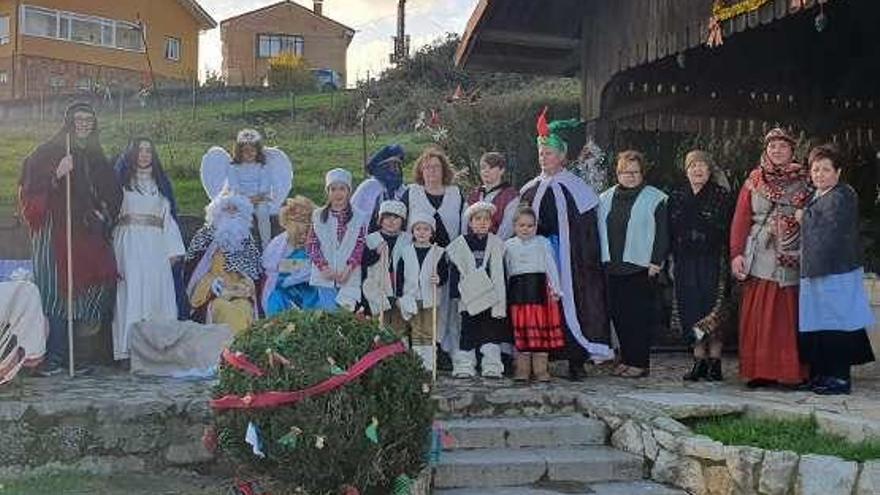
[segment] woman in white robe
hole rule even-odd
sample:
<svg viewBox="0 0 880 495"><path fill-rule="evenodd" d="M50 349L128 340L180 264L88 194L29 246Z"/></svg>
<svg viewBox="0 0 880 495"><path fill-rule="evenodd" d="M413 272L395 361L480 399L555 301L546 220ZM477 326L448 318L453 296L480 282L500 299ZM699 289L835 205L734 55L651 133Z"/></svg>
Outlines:
<svg viewBox="0 0 880 495"><path fill-rule="evenodd" d="M133 324L140 321L162 321L177 320L178 313L172 264L186 253L179 228L172 214L171 203L158 186L159 178L164 173L155 158L155 151L151 142L145 139L139 139L131 146L123 159L128 161L127 172L123 178L123 200L118 223L113 236L113 244L120 278L117 285L116 308L113 324L113 346L114 360L124 360L129 358L129 340Z"/></svg>

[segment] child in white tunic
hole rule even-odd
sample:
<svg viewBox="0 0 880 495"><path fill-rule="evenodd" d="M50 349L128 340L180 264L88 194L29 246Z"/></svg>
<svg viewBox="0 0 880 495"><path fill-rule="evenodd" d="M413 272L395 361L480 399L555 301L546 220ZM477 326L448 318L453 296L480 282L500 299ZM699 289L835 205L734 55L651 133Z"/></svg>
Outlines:
<svg viewBox="0 0 880 495"><path fill-rule="evenodd" d="M402 202L394 200L385 200L380 205L378 212L378 230L366 236L366 247L362 261L364 281L362 286L365 310L372 316L381 320L383 324L390 328L401 338L406 336L406 323L395 303L398 296L398 279L396 270L403 251L411 242L409 234L401 231L407 215L407 208Z"/></svg>
<svg viewBox="0 0 880 495"><path fill-rule="evenodd" d="M321 300L329 303L323 309L331 310L341 307L353 312L361 300L361 264L365 241L365 230L369 220L366 214L352 208L350 202L352 175L346 169L336 168L328 172L325 177L325 189L329 200L325 206L314 211L312 218L312 225L307 241L309 257L312 263L310 285L317 287L322 295Z"/></svg>
<svg viewBox="0 0 880 495"><path fill-rule="evenodd" d="M433 371L436 340L437 336L434 327L434 318L440 290L446 288L445 284L448 278L448 266L443 249L431 241L434 234L435 222L431 216L416 216L411 218L412 243L404 248L397 267L399 295L398 302L403 318L410 323L410 340L413 351L421 358L426 369Z"/></svg>
<svg viewBox="0 0 880 495"><path fill-rule="evenodd" d="M452 242L446 250L451 264L450 273L451 298L460 298L461 327L460 350L453 357L453 378L466 378L475 376L476 350L481 352L481 373L484 377L501 379L504 369L501 359L500 345L512 341L506 315L506 289L504 273L504 242L490 231L495 206L490 203L478 202L469 207L465 213L470 231Z"/></svg>

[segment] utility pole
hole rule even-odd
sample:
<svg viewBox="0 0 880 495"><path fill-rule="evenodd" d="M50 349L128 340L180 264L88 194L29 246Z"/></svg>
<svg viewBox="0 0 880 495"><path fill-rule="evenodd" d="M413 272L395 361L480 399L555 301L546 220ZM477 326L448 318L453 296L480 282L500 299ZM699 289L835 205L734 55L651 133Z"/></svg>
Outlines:
<svg viewBox="0 0 880 495"><path fill-rule="evenodd" d="M396 36L392 37L393 43L393 51L390 55L390 62L393 64L400 64L408 58L410 46L410 36L405 33L405 10L406 0L398 0L398 13L397 32Z"/></svg>

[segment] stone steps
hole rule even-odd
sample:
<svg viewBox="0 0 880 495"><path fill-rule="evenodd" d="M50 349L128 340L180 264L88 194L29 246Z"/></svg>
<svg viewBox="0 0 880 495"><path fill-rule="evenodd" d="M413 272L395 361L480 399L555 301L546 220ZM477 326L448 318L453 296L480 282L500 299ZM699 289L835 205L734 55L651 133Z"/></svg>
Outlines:
<svg viewBox="0 0 880 495"><path fill-rule="evenodd" d="M602 495L688 495L683 491L647 481L632 481L630 482L617 482L592 484L579 487L560 486L556 487L539 484L533 487L468 488L457 489L434 490L433 495L557 495L564 494L577 495L581 494Z"/></svg>
<svg viewBox="0 0 880 495"><path fill-rule="evenodd" d="M522 448L454 450L443 453L434 470L434 487L439 488L468 488L529 485L542 481L592 483L606 481L624 481L639 480L644 477L643 461L640 457L605 446L582 446L578 447Z"/></svg>
<svg viewBox="0 0 880 495"><path fill-rule="evenodd" d="M581 416L547 416L549 417L473 418L452 419L443 423L444 428L453 439L450 449L483 449L541 447L556 447L590 445L606 445L609 433L608 428L602 421Z"/></svg>

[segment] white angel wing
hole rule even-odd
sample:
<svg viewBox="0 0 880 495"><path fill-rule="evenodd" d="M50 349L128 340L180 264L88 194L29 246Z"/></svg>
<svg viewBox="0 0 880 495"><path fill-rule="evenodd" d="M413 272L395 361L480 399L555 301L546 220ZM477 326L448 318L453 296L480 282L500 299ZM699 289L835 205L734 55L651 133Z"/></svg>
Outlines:
<svg viewBox="0 0 880 495"><path fill-rule="evenodd" d="M220 147L214 146L209 149L202 158L200 173L203 186L207 195L211 200L220 195L227 183L230 166L232 159L226 150Z"/></svg>
<svg viewBox="0 0 880 495"><path fill-rule="evenodd" d="M271 214L277 214L281 205L282 205L293 187L293 180L294 176L293 165L291 161L285 152L277 148L264 148L266 160L265 166L271 178L272 190L272 197Z"/></svg>

